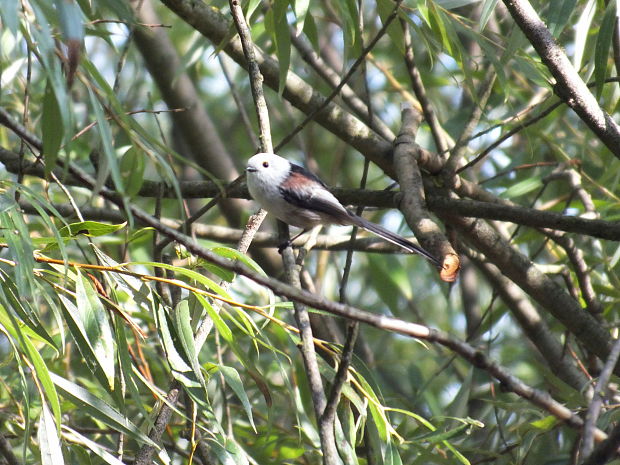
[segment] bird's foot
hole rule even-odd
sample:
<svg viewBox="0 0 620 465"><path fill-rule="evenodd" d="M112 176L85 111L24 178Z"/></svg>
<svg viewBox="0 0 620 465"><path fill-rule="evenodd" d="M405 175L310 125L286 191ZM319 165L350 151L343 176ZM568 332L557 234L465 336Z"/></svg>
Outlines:
<svg viewBox="0 0 620 465"><path fill-rule="evenodd" d="M292 245L292 240L288 240L280 244L277 249L279 254L282 255L282 254L284 250Z"/></svg>

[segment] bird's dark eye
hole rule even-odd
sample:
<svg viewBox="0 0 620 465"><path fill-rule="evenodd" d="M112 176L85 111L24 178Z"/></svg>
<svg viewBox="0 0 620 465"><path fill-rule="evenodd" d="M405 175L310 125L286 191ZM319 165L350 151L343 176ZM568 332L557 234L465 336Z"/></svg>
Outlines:
<svg viewBox="0 0 620 465"><path fill-rule="evenodd" d="M262 165L264 168L268 168L269 166L269 162L267 161L263 161Z"/></svg>

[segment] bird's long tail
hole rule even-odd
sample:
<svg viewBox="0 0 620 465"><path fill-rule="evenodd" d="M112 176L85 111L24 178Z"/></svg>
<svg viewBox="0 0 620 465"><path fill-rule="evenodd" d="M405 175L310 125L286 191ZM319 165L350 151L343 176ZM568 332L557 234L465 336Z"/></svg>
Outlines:
<svg viewBox="0 0 620 465"><path fill-rule="evenodd" d="M373 233L387 241L399 246L408 251L422 255L424 257L430 261L435 265L441 268L442 266L441 262L425 250L402 237L388 230L361 217L349 212L351 219L351 223L368 231Z"/></svg>

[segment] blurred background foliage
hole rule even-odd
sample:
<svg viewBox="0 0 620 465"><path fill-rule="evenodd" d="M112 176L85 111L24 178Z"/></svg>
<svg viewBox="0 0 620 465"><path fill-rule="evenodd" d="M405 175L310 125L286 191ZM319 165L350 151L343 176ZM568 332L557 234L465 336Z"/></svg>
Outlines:
<svg viewBox="0 0 620 465"><path fill-rule="evenodd" d="M130 204L166 220L183 220L208 201L184 195L184 181L218 180L220 187L243 171L247 158L257 150L255 115L246 72L221 51L235 33L226 1L206 1L230 32L224 43L212 43L159 1L5 0L0 2L0 106L3 111L0 139L3 167L0 173L0 419L5 463L134 463L174 380L182 390L156 455L156 463L321 463L321 457L312 404L292 322L291 305L247 279L196 259L174 244L158 250L162 238L131 215ZM363 326L339 410L339 445L346 464L575 463L579 434L523 399L503 391L491 377L444 348ZM398 15L348 84L377 118L396 135L400 128L400 103L409 101L419 108L403 57L405 25L411 35L417 69L447 141L458 140L479 103L484 80L496 79L466 148L465 161L471 160L501 136L557 102L549 72L498 0L407 0L398 4ZM491 280L466 258L457 284L440 283L434 270L417 256L355 252L345 296L350 305L443 329L475 345L523 380L577 411L587 406L587 383L580 389L562 382L523 332ZM526 207L613 220L618 219L618 161L565 104L511 137L462 175L492 194ZM343 76L397 5L391 0L364 1L252 0L243 3L255 44L280 62L279 87L295 72L313 89L328 96L332 89L303 58L296 40L317 53L337 77ZM604 80L618 73L613 58L615 1L569 0L533 1L535 7L606 111L617 116L620 87ZM352 146L318 124L310 123L278 152L318 173L328 184L358 188L365 160ZM618 243L576 234L575 240L600 305L599 323L616 334ZM494 226L586 306L566 251L537 230L500 222ZM346 252L316 250L307 257L306 268L317 292L337 301ZM238 257L256 269L282 279L280 260L272 249L253 248L249 257L234 255L235 239L219 240L197 233L197 241L223 257ZM322 376L327 384L333 379L344 323L318 311L313 322L327 341L319 348ZM275 146L305 118L275 88L266 92ZM588 381L602 366L553 318L538 306L541 317ZM255 208L248 200L226 201L204 214L199 223L241 228ZM406 236L408 229L398 210L369 209L365 215ZM370 164L367 189L394 188L382 170ZM422 123L416 141L433 152L439 150L428 125ZM205 319L215 324L203 347L194 345L194 334ZM69 163L92 176L95 186L76 185ZM97 195L104 186L120 195L124 209ZM613 407L604 413L598 426L606 428L617 416ZM330 236L347 236L347 228L331 228ZM154 186L166 186L171 194L162 199ZM96 268L64 266L63 261L100 266Z"/></svg>

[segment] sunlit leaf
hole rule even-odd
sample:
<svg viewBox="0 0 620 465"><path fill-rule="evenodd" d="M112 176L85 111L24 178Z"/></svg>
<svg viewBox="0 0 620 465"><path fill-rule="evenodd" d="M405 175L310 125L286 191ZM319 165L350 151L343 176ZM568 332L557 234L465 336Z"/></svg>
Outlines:
<svg viewBox="0 0 620 465"><path fill-rule="evenodd" d="M41 415L39 419L39 424L37 438L40 447L41 455L41 463L44 465L61 465L65 463L63 458L57 426L51 413L45 402L42 403Z"/></svg>
<svg viewBox="0 0 620 465"><path fill-rule="evenodd" d="M234 368L227 366L220 366L219 368L225 379L228 386L232 389L243 405L244 410L253 429L256 431L252 414L252 408L249 400L238 372Z"/></svg>
<svg viewBox="0 0 620 465"><path fill-rule="evenodd" d="M78 278L76 281L76 299L78 315L86 337L98 364L107 378L109 385L113 387L115 372L114 368L115 362L115 353L114 338L109 323L107 311L90 282L78 272Z"/></svg>
<svg viewBox="0 0 620 465"><path fill-rule="evenodd" d="M128 419L99 397L91 393L86 389L68 380L53 373L51 373L52 380L65 397L90 415L119 432L125 434L139 442L148 444L152 446L158 447Z"/></svg>
<svg viewBox="0 0 620 465"><path fill-rule="evenodd" d="M114 233L126 227L127 223L115 224L111 224L92 221L84 221L80 222L72 223L60 229L60 235L64 237L71 237L79 235L82 235L90 237L95 237Z"/></svg>

